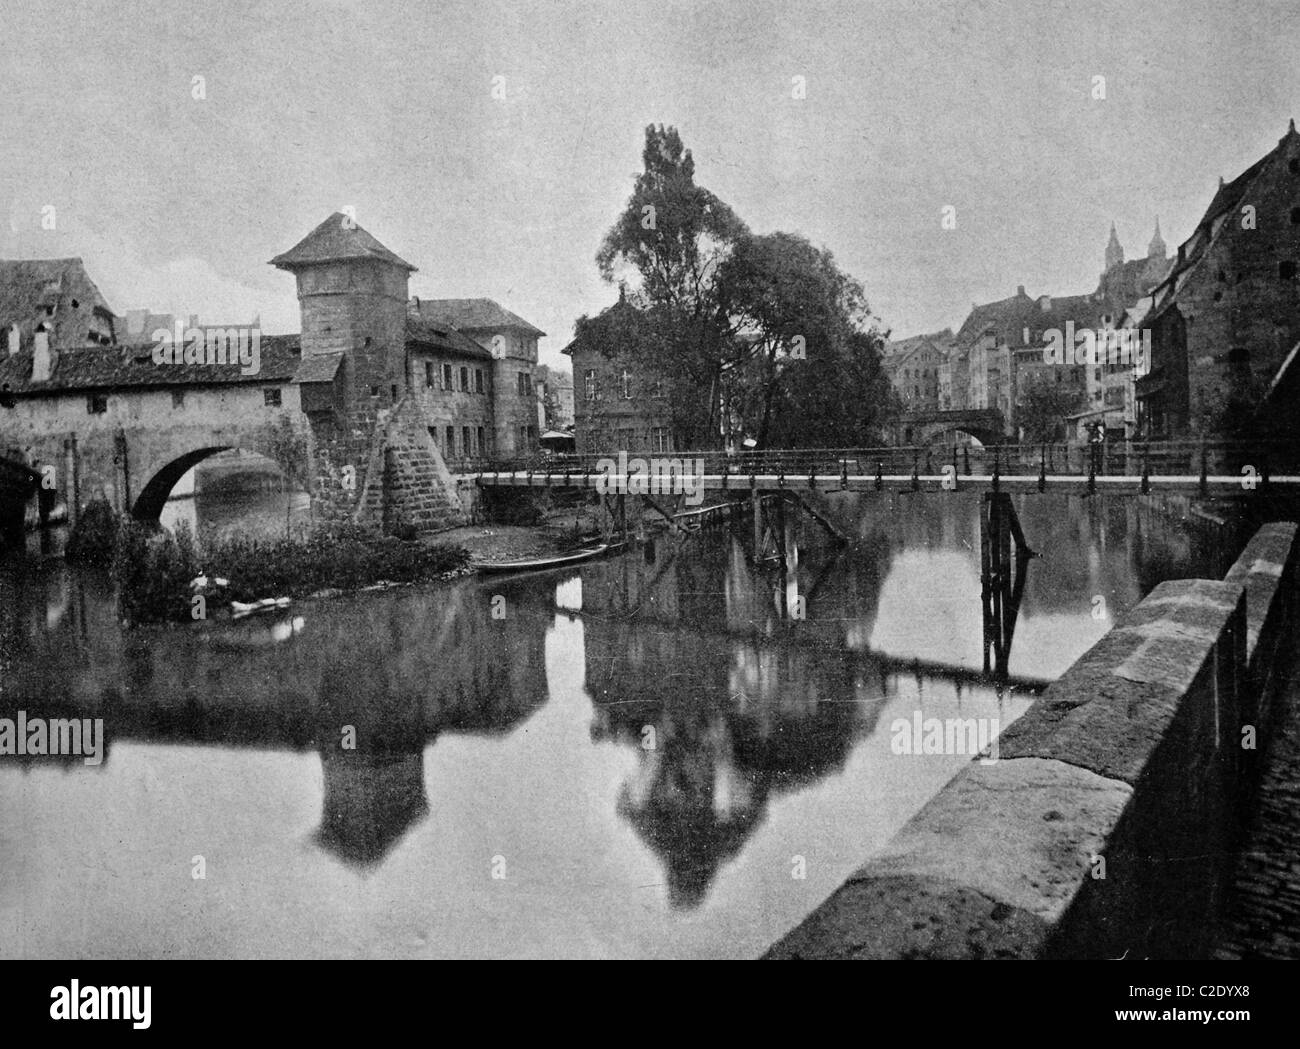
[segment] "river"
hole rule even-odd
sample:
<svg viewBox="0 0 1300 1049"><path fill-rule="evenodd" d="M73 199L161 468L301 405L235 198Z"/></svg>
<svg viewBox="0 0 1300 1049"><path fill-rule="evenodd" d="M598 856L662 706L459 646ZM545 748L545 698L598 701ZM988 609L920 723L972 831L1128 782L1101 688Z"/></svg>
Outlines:
<svg viewBox="0 0 1300 1049"><path fill-rule="evenodd" d="M0 756L0 953L25 957L752 957L797 923L935 794L971 755L898 753L894 721L962 717L1005 728L1124 611L1163 578L1221 574L1236 549L1133 498L1016 497L1026 537L1044 555L1029 564L1004 680L985 677L979 567L979 495L835 495L832 516L854 541L841 548L808 516L789 521L787 566L752 563L747 526L655 540L619 558L527 577L487 577L296 603L277 619L127 630L118 622L108 580L49 559L0 565L0 716L103 717L109 745L102 765L65 758ZM168 520L215 527L284 527L306 504L276 492L172 504Z"/></svg>

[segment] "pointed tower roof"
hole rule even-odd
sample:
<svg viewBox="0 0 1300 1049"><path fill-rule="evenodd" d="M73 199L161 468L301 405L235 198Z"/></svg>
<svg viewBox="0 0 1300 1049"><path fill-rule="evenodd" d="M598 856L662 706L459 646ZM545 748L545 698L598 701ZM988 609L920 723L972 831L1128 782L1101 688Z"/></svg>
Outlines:
<svg viewBox="0 0 1300 1049"><path fill-rule="evenodd" d="M320 224L292 248L272 259L270 264L286 270L335 261L354 259L380 260L413 272L418 269L391 251L344 213L336 212Z"/></svg>
<svg viewBox="0 0 1300 1049"><path fill-rule="evenodd" d="M1156 258L1163 259L1167 257L1167 246L1161 235L1159 224L1158 215L1156 218L1154 235L1149 244L1148 251L1148 258Z"/></svg>
<svg viewBox="0 0 1300 1049"><path fill-rule="evenodd" d="M1124 259L1123 249L1118 240L1114 222L1111 223L1110 236L1105 252L1105 269L1109 270L1123 263Z"/></svg>

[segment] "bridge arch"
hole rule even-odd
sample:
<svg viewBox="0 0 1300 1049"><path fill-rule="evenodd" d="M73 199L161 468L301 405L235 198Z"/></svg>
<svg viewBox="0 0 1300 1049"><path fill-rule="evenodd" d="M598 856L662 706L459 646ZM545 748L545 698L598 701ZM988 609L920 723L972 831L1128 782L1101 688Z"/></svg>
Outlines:
<svg viewBox="0 0 1300 1049"><path fill-rule="evenodd" d="M130 509L131 516L137 520L148 522L157 522L175 486L187 472L203 461L222 452L236 450L254 453L274 465L289 484L302 488L304 483L303 465L283 447L254 439L227 443L211 443L177 454L172 450L163 453L158 460L147 465L140 475L143 483L134 497Z"/></svg>
<svg viewBox="0 0 1300 1049"><path fill-rule="evenodd" d="M1007 439L997 431L978 426L965 425L960 427L952 426L926 426L914 428L912 439L904 442L913 445L932 448L951 447L963 435L973 439L981 446L997 444Z"/></svg>

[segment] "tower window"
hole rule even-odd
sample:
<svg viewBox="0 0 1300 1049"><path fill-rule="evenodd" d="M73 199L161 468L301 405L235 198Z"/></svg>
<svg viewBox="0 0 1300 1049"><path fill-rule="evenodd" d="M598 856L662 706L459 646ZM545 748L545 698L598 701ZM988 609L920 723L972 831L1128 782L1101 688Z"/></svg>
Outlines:
<svg viewBox="0 0 1300 1049"><path fill-rule="evenodd" d="M1290 209L1290 220L1293 225L1300 224L1300 207Z"/></svg>
<svg viewBox="0 0 1300 1049"><path fill-rule="evenodd" d="M431 388L435 385L434 374L434 366L432 362L425 362L425 382L426 388Z"/></svg>
<svg viewBox="0 0 1300 1049"><path fill-rule="evenodd" d="M1296 275L1296 263L1291 260L1285 260L1278 263L1278 274L1280 279L1287 280L1293 280Z"/></svg>

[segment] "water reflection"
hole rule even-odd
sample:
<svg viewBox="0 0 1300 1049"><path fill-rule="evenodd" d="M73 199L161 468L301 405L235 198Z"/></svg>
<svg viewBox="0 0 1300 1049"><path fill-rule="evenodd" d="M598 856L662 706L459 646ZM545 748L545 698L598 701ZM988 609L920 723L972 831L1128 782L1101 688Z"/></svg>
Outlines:
<svg viewBox="0 0 1300 1049"><path fill-rule="evenodd" d="M58 566L9 565L0 575L0 715L104 717L108 748L98 769L54 759L0 759L0 839L30 843L0 857L0 941L25 954L113 954L125 927L142 953L422 954L753 955L811 909L969 759L891 754L888 727L895 717L997 717L1004 728L1028 706L1034 684L1058 675L1109 626L1091 617L1095 593L1118 613L1163 576L1200 573L1211 555L1175 523L1126 508L1044 497L1016 501L1030 543L1047 554L1026 575L1004 683L983 674L978 501L845 496L820 507L854 542L841 548L813 521L791 514L782 531L785 559L755 563L752 534L743 528L654 540L629 555L568 571L297 603L276 620L207 623L171 629L123 630L104 579ZM243 871L238 890L213 882L211 909L195 912L189 888L164 873L201 850L214 870ZM500 855L511 874L495 882L487 871ZM490 617L493 596L506 597L506 620ZM807 860L807 879L791 878L794 856ZM82 818L91 805L105 828Z"/></svg>

